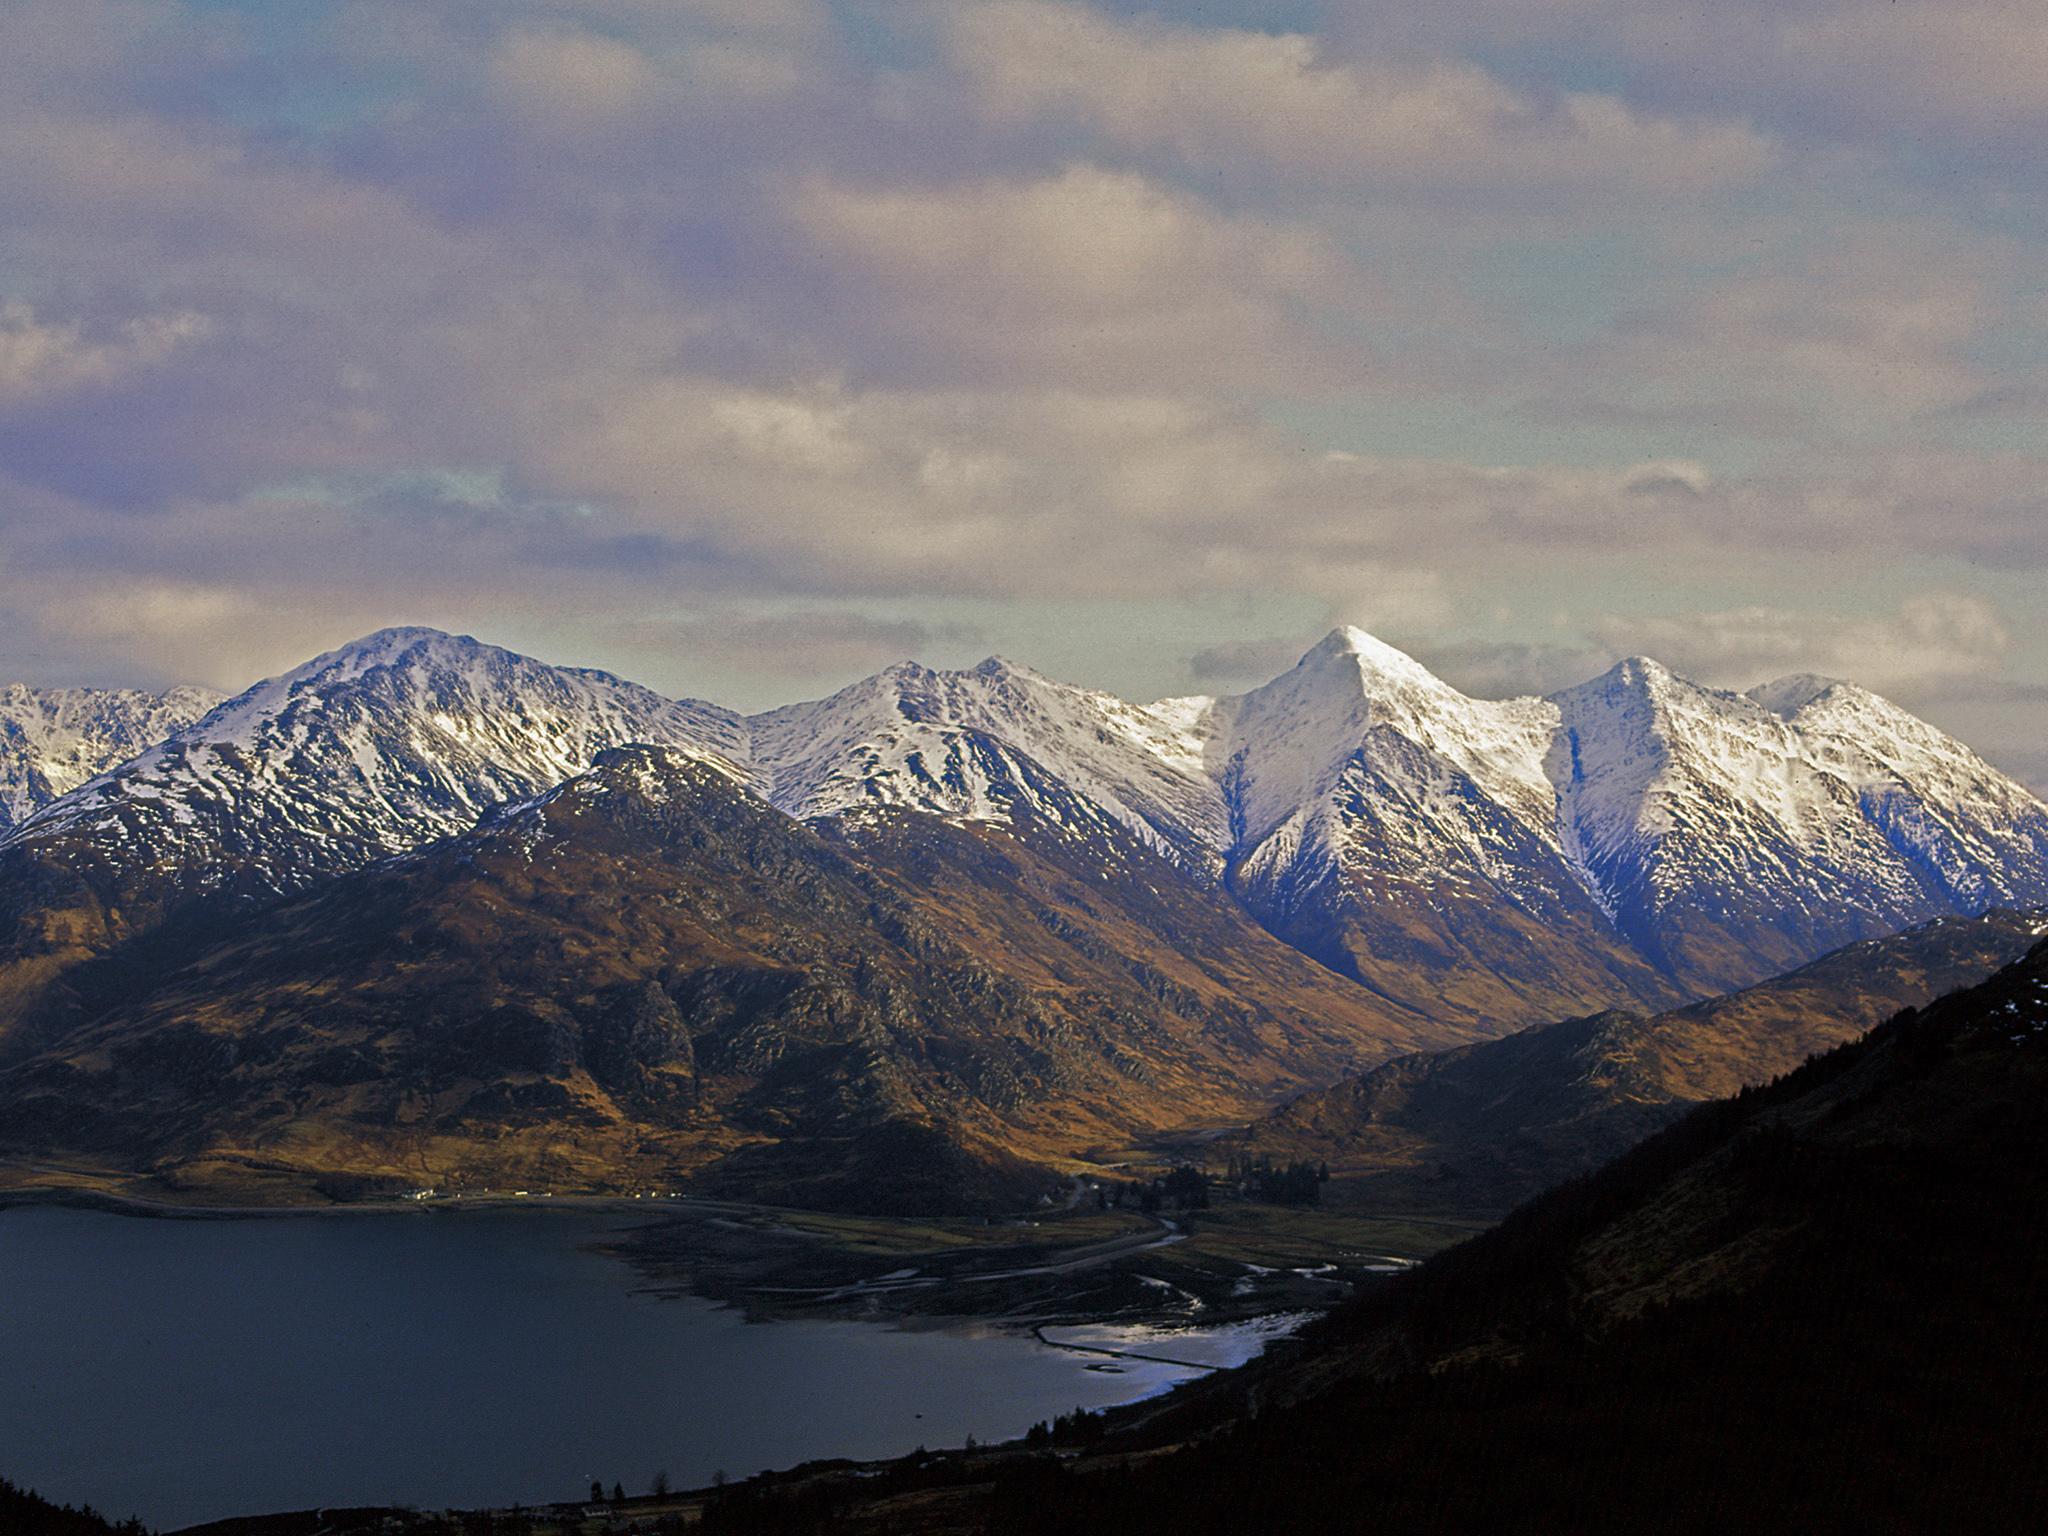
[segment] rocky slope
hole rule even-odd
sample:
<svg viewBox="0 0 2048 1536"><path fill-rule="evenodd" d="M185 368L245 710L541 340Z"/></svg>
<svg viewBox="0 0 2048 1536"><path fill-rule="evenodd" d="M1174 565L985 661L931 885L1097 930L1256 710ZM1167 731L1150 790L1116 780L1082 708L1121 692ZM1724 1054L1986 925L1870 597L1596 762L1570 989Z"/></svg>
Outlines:
<svg viewBox="0 0 2048 1536"><path fill-rule="evenodd" d="M159 693L130 689L45 689L13 684L0 688L0 834L96 776L151 747L221 703L223 696L205 688L178 688Z"/></svg>
<svg viewBox="0 0 2048 1536"><path fill-rule="evenodd" d="M1199 1117L1225 1121L1379 1047L1449 1041L1440 1025L1392 1010L1271 938L1134 838L1079 837L1061 825L991 829L894 812L824 836L745 793L722 768L672 748L610 750L589 773L490 818L485 826L262 907L203 902L75 970L30 1011L0 1081L5 1151L152 1172L162 1179L290 1186L347 1174L395 1184L635 1188L697 1175L702 1186L794 1201L882 1209L948 1209L1037 1196L1044 1164Z"/></svg>

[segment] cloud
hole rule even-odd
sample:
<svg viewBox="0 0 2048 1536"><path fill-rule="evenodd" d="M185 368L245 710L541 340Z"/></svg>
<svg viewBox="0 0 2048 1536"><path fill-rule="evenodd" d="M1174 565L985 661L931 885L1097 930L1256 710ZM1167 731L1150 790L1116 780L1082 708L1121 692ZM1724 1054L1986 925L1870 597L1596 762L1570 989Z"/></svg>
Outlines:
<svg viewBox="0 0 2048 1536"><path fill-rule="evenodd" d="M1420 646L1418 659L1469 696L1502 699L1551 694L1597 676L1619 659L1613 649L1589 638L1551 642L1466 640Z"/></svg>
<svg viewBox="0 0 2048 1536"><path fill-rule="evenodd" d="M1329 9L1334 48L1342 56L1367 56L1391 48L1485 48L1540 68L1565 57L1580 65L1625 66L1633 91L1674 108L1744 109L1782 134L1864 141L1898 138L1943 148L1972 147L2004 155L2048 122L2048 44L2033 0L1896 0L1879 9L1855 0L1735 0L1709 8L1678 8L1663 0L1553 0L1538 7L1511 0L1452 0L1430 7L1361 0Z"/></svg>
<svg viewBox="0 0 2048 1536"><path fill-rule="evenodd" d="M1684 122L1644 115L1614 95L1581 91L1540 94L1516 90L1474 63L1440 58L1419 62L1333 61L1308 36L1118 21L1077 5L1006 0L949 8L944 38L952 64L970 83L984 117L997 124L1077 123L1128 149L1169 153L1197 170L1304 177L1348 187L1393 187L1433 196L1478 188L1524 196L1595 192L1669 193L1749 180L1770 164L1770 146L1746 125L1726 118Z"/></svg>
<svg viewBox="0 0 2048 1536"><path fill-rule="evenodd" d="M1187 675L1197 686L1232 690L1255 686L1276 677L1293 667L1314 643L1314 637L1294 636L1233 640L1199 650L1187 659Z"/></svg>
<svg viewBox="0 0 2048 1536"><path fill-rule="evenodd" d="M645 55L625 42L585 32L519 27L500 40L489 66L493 85L505 94L515 112L536 114L551 124L574 129L610 122L646 103L658 84L656 69Z"/></svg>
<svg viewBox="0 0 2048 1536"><path fill-rule="evenodd" d="M1842 616L1759 606L1723 611L1663 616L1612 616L1596 625L1597 638L1612 651L1650 654L1684 675L1712 684L1744 688L1780 675L1808 672L1843 678L1908 700L1960 683L1976 682L1996 676L2015 644L2010 627L1991 602L1967 594L1936 591L1908 597L1891 614Z"/></svg>
<svg viewBox="0 0 2048 1536"><path fill-rule="evenodd" d="M1667 638L1730 673L1817 664L1953 690L1988 643L1894 613L1899 575L1998 607L2013 672L2039 671L2042 607L2015 578L2048 560L2048 314L2035 291L2044 249L2019 144L2038 90L2010 7L1958 0L1956 36L1932 39L1918 0L1861 20L1928 53L1890 59L1895 100L1858 102L1831 61L1798 80L1769 53L1859 15L1836 0L1741 1L1693 16L1644 0L1329 6L1317 36L1252 31L1255 16L1320 9L1239 7L1230 26L1165 21L1156 5L829 5L808 0L515 0L435 6L353 0L333 19L305 8L17 0L0 29L0 652L236 682L356 631L407 618L475 630L690 688L692 667L792 694L921 647L956 644L933 613L1003 636L1063 635L1062 615L1144 609L1173 621L1068 647L1166 687L1250 682L1294 642L1260 642L1315 614L1367 623L1483 692L1576 682L1613 648L1590 616L1611 609L1689 621ZM2014 698L2010 739L2033 727L2039 704ZM1946 56L1968 86L1927 81Z"/></svg>
<svg viewBox="0 0 2048 1536"><path fill-rule="evenodd" d="M1234 217L1133 173L1076 163L1051 176L912 187L862 187L812 179L792 195L790 216L844 298L829 307L840 328L860 350L929 376L1058 382L1067 389L1125 389L1201 374L1209 388L1295 388L1361 378L1368 359L1361 343L1339 344L1314 319L1362 290L1336 245L1310 227L1283 220Z"/></svg>
<svg viewBox="0 0 2048 1536"><path fill-rule="evenodd" d="M1657 306L1625 314L1589 362L1593 377L1577 388L1582 397L1609 379L1630 380L1639 409L1661 410L1674 419L1748 417L1754 431L1786 431L1818 422L1837 432L1964 408L1993 386L1994 378L1972 357L1972 347L1998 314L1988 253L1980 245L1850 221L1835 229L1826 249L1764 264L1749 262L1716 279L1689 286ZM1654 378L1660 387L1645 401L1640 385Z"/></svg>
<svg viewBox="0 0 2048 1536"><path fill-rule="evenodd" d="M879 616L855 610L816 608L766 611L726 610L613 622L602 629L608 639L635 652L662 659L671 668L684 658L693 665L744 671L773 680L799 680L806 685L822 675L856 679L902 661L958 657L963 649L985 644L983 632L971 624Z"/></svg>
<svg viewBox="0 0 2048 1536"><path fill-rule="evenodd" d="M0 408L111 383L164 362L179 346L204 339L212 328L206 316L187 310L140 316L117 323L96 339L88 336L82 321L43 321L32 306L19 300L0 301Z"/></svg>

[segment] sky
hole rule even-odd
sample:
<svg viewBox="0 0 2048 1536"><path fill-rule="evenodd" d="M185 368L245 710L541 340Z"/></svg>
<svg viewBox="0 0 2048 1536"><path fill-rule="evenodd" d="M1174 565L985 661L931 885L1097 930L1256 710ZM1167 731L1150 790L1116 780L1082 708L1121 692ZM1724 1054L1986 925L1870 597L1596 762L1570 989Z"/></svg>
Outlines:
<svg viewBox="0 0 2048 1536"><path fill-rule="evenodd" d="M0 674L38 683L243 684L387 623L424 623L744 708L816 695L902 658L965 665L993 652L1134 698L1237 689L1272 676L1335 623L1361 624L1477 694L1551 690L1640 652L1720 687L1806 670L1853 678L1926 715L2041 789L2048 777L2048 35L2036 0L1184 0L331 0L10 0L0 11Z"/></svg>

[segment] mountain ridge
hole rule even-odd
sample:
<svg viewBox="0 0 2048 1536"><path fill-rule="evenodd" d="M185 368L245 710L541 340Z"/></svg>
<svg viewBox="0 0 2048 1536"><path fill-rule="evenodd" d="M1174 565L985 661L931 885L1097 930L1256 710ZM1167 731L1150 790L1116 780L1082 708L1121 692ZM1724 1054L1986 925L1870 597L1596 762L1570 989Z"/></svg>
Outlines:
<svg viewBox="0 0 2048 1536"><path fill-rule="evenodd" d="M1231 1139L1253 1153L1328 1163L1342 1201L1374 1208L1497 1210L1592 1169L1699 1104L1766 1083L1903 1010L1975 984L2028 954L2048 933L2048 913L1996 910L1972 918L1946 917L1900 934L1860 942L1755 986L1653 1016L1612 1011L1567 1019L1465 1046L1402 1057L1292 1101Z"/></svg>
<svg viewBox="0 0 2048 1536"><path fill-rule="evenodd" d="M1658 1007L1754 982L1839 946L1949 913L2048 901L2048 807L1951 738L1855 685L1798 675L1741 694L1694 685L1643 657L1547 698L1472 700L1364 630L1335 629L1285 674L1244 694L1134 704L994 657L961 672L901 663L823 699L747 715L418 627L383 630L254 687L38 811L0 838L0 860L45 843L51 860L101 861L167 888L285 890L464 829L496 805L528 798L586 768L601 749L641 741L693 753L797 819L848 818L891 806L1001 826L1021 813L1103 835L1118 827L1244 905L1273 933L1399 1005L1499 1029L1596 1007Z"/></svg>
<svg viewBox="0 0 2048 1536"><path fill-rule="evenodd" d="M1119 866L1057 824L1016 835L899 812L815 828L782 815L714 765L675 748L608 748L589 772L447 838L264 904L201 903L74 969L23 1020L24 1048L0 1059L8 1149L247 1189L296 1188L343 1171L381 1186L636 1188L691 1177L792 1203L931 1210L1036 1199L1043 1173L1090 1143L1151 1134L1196 1115L1225 1120L1382 1045L1450 1043L1457 1033L1383 1007L1217 903L1135 838L1121 838Z"/></svg>
<svg viewBox="0 0 2048 1536"><path fill-rule="evenodd" d="M38 688L14 682L0 687L0 834L112 767L143 751L215 708L226 696L206 688L178 687L160 691L125 688Z"/></svg>

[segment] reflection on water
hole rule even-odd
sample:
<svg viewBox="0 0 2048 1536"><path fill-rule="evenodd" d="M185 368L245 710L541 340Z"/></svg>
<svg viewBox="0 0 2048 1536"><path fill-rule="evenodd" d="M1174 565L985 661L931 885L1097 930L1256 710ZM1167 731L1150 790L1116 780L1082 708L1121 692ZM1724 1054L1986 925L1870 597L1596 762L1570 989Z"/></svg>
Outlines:
<svg viewBox="0 0 2048 1536"><path fill-rule="evenodd" d="M643 1491L658 1470L682 1487L826 1455L869 1457L1015 1435L1054 1413L1131 1401L1197 1373L1168 1365L1124 1360L1116 1373L1089 1369L1090 1357L993 1331L911 1331L849 1322L752 1323L702 1300L663 1301L635 1293L631 1269L580 1247L620 1223L582 1213L501 1211L225 1221L152 1220L48 1207L0 1211L0 1474L54 1497L166 1527L235 1514L346 1504L495 1505L576 1497L596 1479Z"/></svg>

